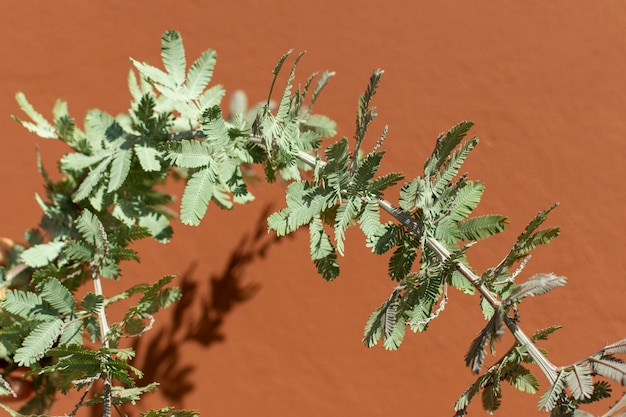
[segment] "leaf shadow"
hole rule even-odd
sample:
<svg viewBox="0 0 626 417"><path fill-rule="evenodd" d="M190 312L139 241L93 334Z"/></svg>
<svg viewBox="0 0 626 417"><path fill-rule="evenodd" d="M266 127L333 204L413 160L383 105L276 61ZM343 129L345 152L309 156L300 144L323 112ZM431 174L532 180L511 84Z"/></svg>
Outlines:
<svg viewBox="0 0 626 417"><path fill-rule="evenodd" d="M184 397L195 388L194 375L194 366L183 361L182 351L190 344L198 344L206 349L217 343L223 343L226 339L223 327L228 317L237 307L253 298L262 287L258 284L245 283L246 270L254 267L254 263L265 257L270 249L281 239L266 232L266 220L271 211L271 205L267 205L259 217L252 231L244 234L236 245L221 272L211 274L208 281L208 289L196 275L197 262L192 263L187 270L180 278L179 286L184 296L170 309L160 315L169 314L168 318L162 319L158 330L153 330L142 337L134 340L132 346L137 354L131 364L143 371L144 375L139 383L143 386L156 381L159 385L158 392L169 404L178 407L183 407ZM131 415L133 409L124 407L125 414Z"/></svg>

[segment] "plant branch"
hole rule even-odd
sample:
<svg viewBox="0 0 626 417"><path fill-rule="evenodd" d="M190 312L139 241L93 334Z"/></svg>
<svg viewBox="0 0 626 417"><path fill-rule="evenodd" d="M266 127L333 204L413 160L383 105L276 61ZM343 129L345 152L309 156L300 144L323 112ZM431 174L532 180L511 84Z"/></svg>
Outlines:
<svg viewBox="0 0 626 417"><path fill-rule="evenodd" d="M527 349L529 354L552 385L556 379L556 366L550 362L516 323L513 319L505 317L505 323L519 344ZM417 238L421 239L423 232L422 225L403 212L385 199L378 197L378 203L381 208L405 226ZM472 272L470 268L456 260L454 268L471 283L493 308L497 308L502 304L481 281L479 277ZM434 252L441 261L446 262L450 257L450 252L436 239L432 237L425 237L425 245ZM197 130L169 134L167 140L197 139L205 137L204 132ZM318 164L323 166L327 163L318 158L303 151L299 151L298 159L312 168ZM266 142L263 137L256 135L250 135L249 140L254 143L265 146Z"/></svg>

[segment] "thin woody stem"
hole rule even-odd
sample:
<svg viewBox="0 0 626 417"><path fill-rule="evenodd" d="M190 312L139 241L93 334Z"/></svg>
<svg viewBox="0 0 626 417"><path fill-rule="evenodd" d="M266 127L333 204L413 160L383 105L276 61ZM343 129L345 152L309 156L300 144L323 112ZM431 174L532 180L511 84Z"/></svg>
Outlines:
<svg viewBox="0 0 626 417"><path fill-rule="evenodd" d="M505 323L519 344L525 348L550 382L554 384L557 374L557 367L548 360L521 329L514 320L505 316ZM399 209L383 198L378 198L378 203L381 208L405 226L413 234L418 238L422 238L423 226ZM481 281L479 277L475 274L465 265L455 260L455 268L460 273L472 284L491 306L497 309L502 304ZM447 261L451 254L438 240L432 237L425 237L425 246L432 250L441 261ZM198 139L205 136L201 131L195 130L167 135L167 140ZM299 150L298 159L302 162L313 168L318 164L324 166L325 162L312 155ZM254 143L265 146L266 142L262 136L252 135L248 139Z"/></svg>

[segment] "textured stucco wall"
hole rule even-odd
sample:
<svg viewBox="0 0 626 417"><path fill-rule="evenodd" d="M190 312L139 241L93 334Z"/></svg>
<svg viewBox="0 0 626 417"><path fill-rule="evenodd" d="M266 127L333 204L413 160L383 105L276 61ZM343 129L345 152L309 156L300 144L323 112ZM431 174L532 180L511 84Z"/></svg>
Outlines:
<svg viewBox="0 0 626 417"><path fill-rule="evenodd" d="M562 226L562 236L547 248L538 249L525 274L552 272L570 277L569 286L522 305L522 325L530 331L557 323L566 326L546 344L555 363L567 364L626 334L623 306L626 291L624 245L624 173L626 90L626 7L622 1L396 1L377 4L371 1L142 1L76 2L64 0L52 2L16 1L0 13L0 121L3 131L0 158L0 235L18 238L40 218L33 194L42 189L35 165L35 142L50 167L64 150L59 144L34 138L8 118L19 111L12 96L22 89L39 110L51 109L57 96L69 101L71 112L79 121L92 106L114 113L127 110L128 56L158 65L160 35L168 28L180 30L191 61L207 47L219 51L215 80L231 91L241 88L255 101L265 99L275 61L288 49L308 50L299 71L302 81L312 71L330 69L338 72L316 109L338 120L341 135L352 136L357 99L373 68L386 70L376 101L380 116L372 129L371 144L386 123L390 127L383 170L417 175L438 134L464 118L477 122L473 132L483 140L465 167L471 178L481 179L488 187L479 212L508 214L511 224L507 234L472 249L470 258L478 270L497 263L532 216L558 199L561 203L549 224ZM366 349L360 342L365 319L388 295L393 285L386 277L386 261L368 253L358 232L350 233L342 276L330 285L317 276L307 256L308 244L306 233L275 243L265 234L261 213L270 203L275 210L283 206L280 187L257 186L258 201L229 214L213 208L200 228L176 227L172 245L140 244L142 265L127 265L122 283L106 283L105 292L174 272L184 274L178 281L188 290L181 305L158 316L159 326L137 348L148 359L149 376L162 381L161 394L150 397L143 406L176 405L200 410L203 415L309 416L452 415L452 404L474 378L463 364L463 355L482 323L475 299L452 293L448 308L426 334L409 335L399 352ZM538 398L506 390L501 416L533 416ZM62 402L55 412L70 412L70 402Z"/></svg>

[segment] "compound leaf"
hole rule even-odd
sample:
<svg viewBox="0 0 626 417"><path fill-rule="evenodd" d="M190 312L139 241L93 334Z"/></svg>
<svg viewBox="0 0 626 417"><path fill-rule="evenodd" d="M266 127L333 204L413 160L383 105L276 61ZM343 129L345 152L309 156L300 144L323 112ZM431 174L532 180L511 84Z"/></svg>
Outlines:
<svg viewBox="0 0 626 417"><path fill-rule="evenodd" d="M181 86L184 82L185 79L186 65L185 53L181 36L177 31L167 30L162 37L161 54L164 65L166 69L176 84L176 86Z"/></svg>
<svg viewBox="0 0 626 417"><path fill-rule="evenodd" d="M189 70L187 77L187 90L188 98L194 100L203 92L212 78L217 56L216 52L212 50L207 50L201 54L201 56L194 62Z"/></svg>
<svg viewBox="0 0 626 417"><path fill-rule="evenodd" d="M486 215L475 217L457 223L457 228L460 240L481 240L503 231L508 223L507 218L500 215Z"/></svg>
<svg viewBox="0 0 626 417"><path fill-rule="evenodd" d="M55 320L45 321L37 325L29 335L25 338L21 347L15 352L14 359L16 363L21 366L29 366L40 359L45 355L46 351L50 349L61 334L61 329L64 323L60 318Z"/></svg>
<svg viewBox="0 0 626 417"><path fill-rule="evenodd" d="M57 241L35 245L21 253L21 260L31 267L41 267L46 265L58 257L65 244L64 242Z"/></svg>
<svg viewBox="0 0 626 417"><path fill-rule="evenodd" d="M181 219L182 223L195 226L199 225L206 212L209 202L213 195L213 189L215 181L215 177L214 172L210 169L203 169L193 174L186 185L181 204Z"/></svg>
<svg viewBox="0 0 626 417"><path fill-rule="evenodd" d="M72 294L67 287L65 287L57 278L47 278L39 284L39 288L41 288L41 298L48 303L57 311L63 315L70 316L74 311L76 302Z"/></svg>

